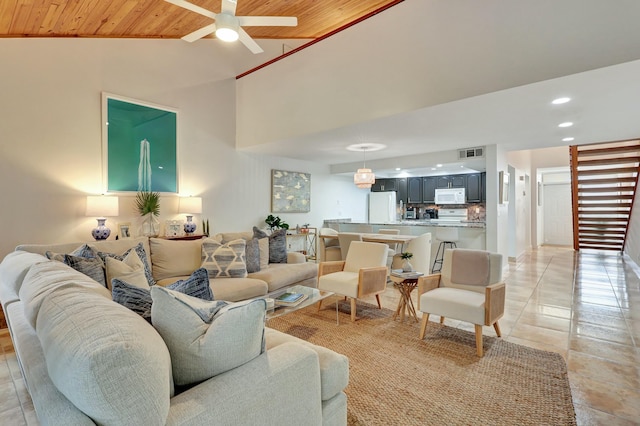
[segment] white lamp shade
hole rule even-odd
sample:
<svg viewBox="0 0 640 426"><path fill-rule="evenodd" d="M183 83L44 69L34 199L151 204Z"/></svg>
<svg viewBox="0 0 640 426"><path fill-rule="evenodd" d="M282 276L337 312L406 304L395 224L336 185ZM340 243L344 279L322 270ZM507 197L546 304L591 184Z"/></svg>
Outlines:
<svg viewBox="0 0 640 426"><path fill-rule="evenodd" d="M117 196L105 196L87 196L86 209L86 216L97 217L115 217L119 215L119 204Z"/></svg>
<svg viewBox="0 0 640 426"><path fill-rule="evenodd" d="M359 188L370 188L375 182L375 176L371 169L365 168L361 168L363 169L358 169L354 176L354 184Z"/></svg>
<svg viewBox="0 0 640 426"><path fill-rule="evenodd" d="M216 29L215 34L217 38L223 41L228 42L232 42L238 40L239 36L238 29L239 31L239 23L238 19L234 16L228 13L222 12L217 15L215 19L216 21Z"/></svg>
<svg viewBox="0 0 640 426"><path fill-rule="evenodd" d="M179 200L179 213L186 214L198 214L202 213L202 197L181 197Z"/></svg>

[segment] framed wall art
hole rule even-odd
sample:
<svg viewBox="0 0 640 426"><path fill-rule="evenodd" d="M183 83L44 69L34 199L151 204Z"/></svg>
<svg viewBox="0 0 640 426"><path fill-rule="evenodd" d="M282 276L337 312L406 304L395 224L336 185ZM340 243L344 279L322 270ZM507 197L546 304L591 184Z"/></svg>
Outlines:
<svg viewBox="0 0 640 426"><path fill-rule="evenodd" d="M165 193L178 193L177 130L178 113L175 109L106 93L102 94L103 179L106 192L150 191Z"/></svg>
<svg viewBox="0 0 640 426"><path fill-rule="evenodd" d="M275 213L306 213L310 211L310 193L311 177L309 173L296 172L279 170L272 170L272 194L271 211Z"/></svg>

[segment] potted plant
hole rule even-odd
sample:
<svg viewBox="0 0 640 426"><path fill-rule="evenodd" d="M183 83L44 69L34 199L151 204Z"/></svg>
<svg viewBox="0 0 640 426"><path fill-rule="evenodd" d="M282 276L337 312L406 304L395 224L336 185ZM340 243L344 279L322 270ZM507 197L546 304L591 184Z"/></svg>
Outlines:
<svg viewBox="0 0 640 426"><path fill-rule="evenodd" d="M265 220L265 222L269 227L270 230L285 229L289 229L289 225L285 222L281 220L278 216L274 216L270 214Z"/></svg>
<svg viewBox="0 0 640 426"><path fill-rule="evenodd" d="M413 267L409 261L413 256L413 253L409 252L402 252L400 256L403 261L402 268L403 272L411 272L413 271Z"/></svg>
<svg viewBox="0 0 640 426"><path fill-rule="evenodd" d="M158 235L159 231L159 222L157 217L160 213L160 207L159 200L160 194L156 192L146 191L139 191L136 196L135 203L136 209L143 219L141 230L142 235L154 237Z"/></svg>

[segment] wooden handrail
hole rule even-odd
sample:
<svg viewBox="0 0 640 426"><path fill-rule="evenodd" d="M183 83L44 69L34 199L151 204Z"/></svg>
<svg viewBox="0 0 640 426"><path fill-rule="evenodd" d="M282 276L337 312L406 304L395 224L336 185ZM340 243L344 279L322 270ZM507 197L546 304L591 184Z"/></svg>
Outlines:
<svg viewBox="0 0 640 426"><path fill-rule="evenodd" d="M578 150L576 145L569 147L570 151L571 173L571 187L572 201L573 223L573 242L574 250L579 250L579 233L578 208L579 204L578 197L578 172L577 168L578 156Z"/></svg>

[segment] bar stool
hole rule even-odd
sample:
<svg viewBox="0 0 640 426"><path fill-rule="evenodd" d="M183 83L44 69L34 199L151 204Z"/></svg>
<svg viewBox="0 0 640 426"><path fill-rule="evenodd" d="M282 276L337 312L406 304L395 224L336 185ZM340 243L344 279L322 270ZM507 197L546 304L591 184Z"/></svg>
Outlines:
<svg viewBox="0 0 640 426"><path fill-rule="evenodd" d="M432 268L432 273L441 271L443 262L444 252L447 248L457 248L457 244L456 244L459 239L459 235L458 228L452 227L438 227L436 229L435 238L440 242L435 258Z"/></svg>

